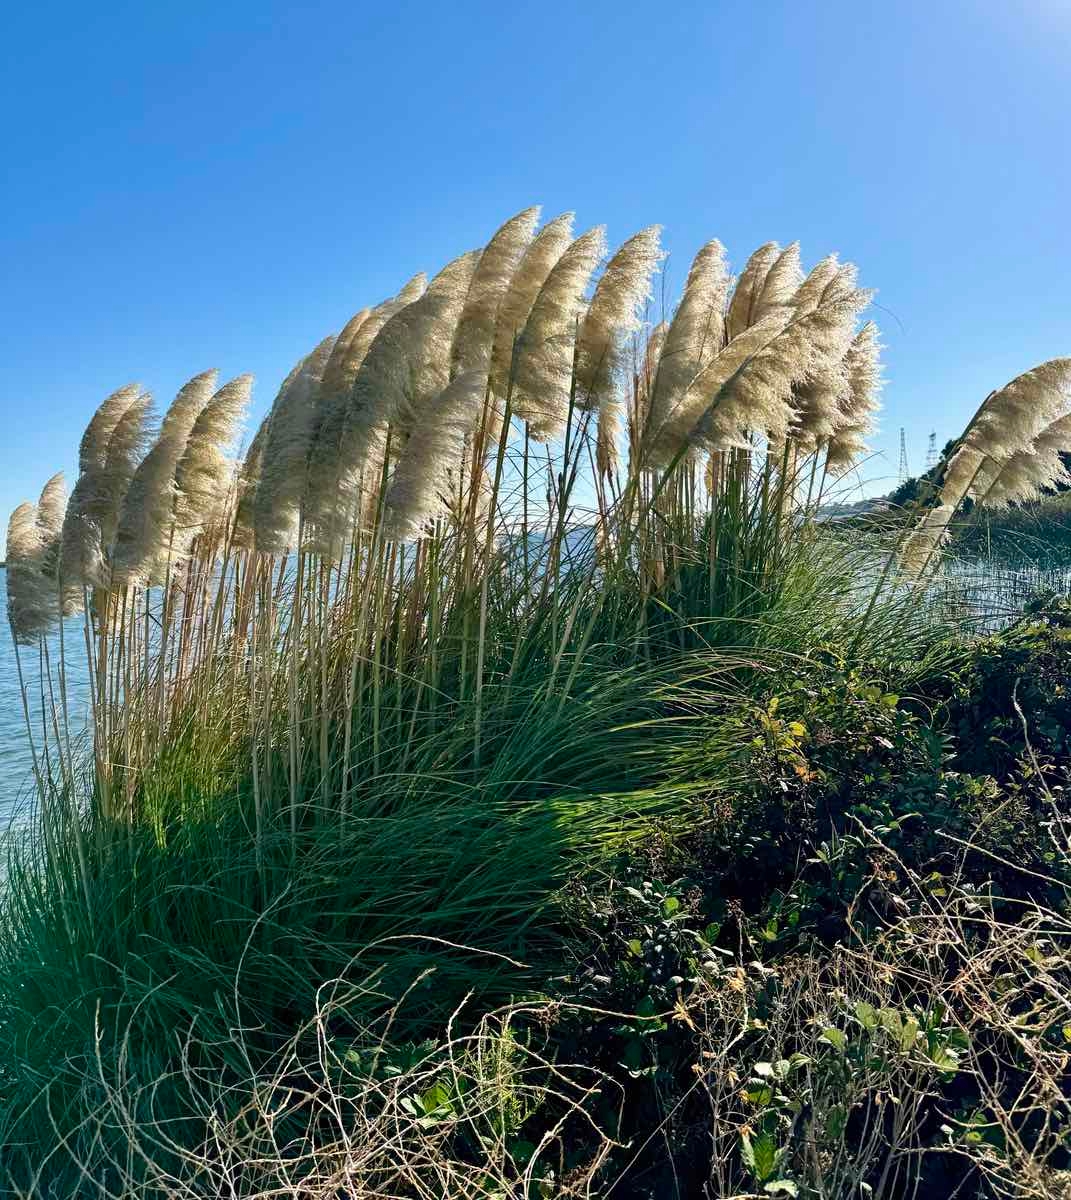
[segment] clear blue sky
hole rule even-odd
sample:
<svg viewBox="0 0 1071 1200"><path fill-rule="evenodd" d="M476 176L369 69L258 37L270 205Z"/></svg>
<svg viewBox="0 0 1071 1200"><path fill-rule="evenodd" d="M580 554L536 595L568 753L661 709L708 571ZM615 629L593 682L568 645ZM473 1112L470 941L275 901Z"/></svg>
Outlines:
<svg viewBox="0 0 1071 1200"><path fill-rule="evenodd" d="M185 378L209 366L257 374L257 418L294 360L366 302L382 299L417 269L433 270L521 207L540 201L547 215L575 208L580 226L606 221L612 243L653 221L665 225L670 294L675 296L693 252L717 235L738 264L761 241L801 239L808 263L834 249L861 265L863 281L878 288L889 380L876 476L894 474L899 425L907 426L910 462L920 466L930 428L951 437L987 390L1041 359L1071 352L1071 5L1065 0L764 0L646 3L545 0L536 6L480 3L48 3L5 6L0 104L4 168L0 301L4 334L0 359L0 505L5 513L56 468L72 469L78 438L95 404L119 383L138 378L164 403Z"/></svg>

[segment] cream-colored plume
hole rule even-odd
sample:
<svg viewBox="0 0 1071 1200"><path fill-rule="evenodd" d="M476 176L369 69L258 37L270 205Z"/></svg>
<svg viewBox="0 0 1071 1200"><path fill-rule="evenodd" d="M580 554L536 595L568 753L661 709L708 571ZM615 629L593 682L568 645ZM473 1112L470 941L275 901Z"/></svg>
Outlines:
<svg viewBox="0 0 1071 1200"><path fill-rule="evenodd" d="M641 436L647 427L652 395L661 365L661 361L670 325L665 321L661 321L651 330L646 343L643 358L636 376L635 413L635 431L637 436Z"/></svg>
<svg viewBox="0 0 1071 1200"><path fill-rule="evenodd" d="M734 287L726 318L726 336L729 341L742 333L759 319L758 311L768 274L780 256L781 250L776 242L769 242L760 247L751 255Z"/></svg>
<svg viewBox="0 0 1071 1200"><path fill-rule="evenodd" d="M1028 447L1015 452L1004 461L985 484L977 487L980 504L986 507L1004 508L1013 503L1025 503L1036 500L1045 491L1071 487L1071 476L1063 458L1071 449L1071 415L1064 415L1049 424Z"/></svg>
<svg viewBox="0 0 1071 1200"><path fill-rule="evenodd" d="M341 446L341 472L352 480L360 475L375 435L391 424L407 431L420 404L441 391L448 381L450 353L454 332L479 258L478 252L469 252L453 260L435 276L420 299L399 309L385 322L370 345L357 374L350 397Z"/></svg>
<svg viewBox="0 0 1071 1200"><path fill-rule="evenodd" d="M752 320L757 320L782 306L791 304L804 278L800 263L800 250L798 242L793 242L779 253L767 272L761 288L755 299L752 312Z"/></svg>
<svg viewBox="0 0 1071 1200"><path fill-rule="evenodd" d="M109 586L109 556L116 533L121 505L150 440L151 396L145 392L125 401L124 410L111 428L106 445L100 446L104 424L97 426L92 453L84 456L86 467L77 480L66 509L61 538L60 569L67 601L73 606L83 586Z"/></svg>
<svg viewBox="0 0 1071 1200"><path fill-rule="evenodd" d="M621 410L621 387L629 361L628 336L641 327L638 310L650 296L650 281L662 258L659 242L660 226L650 226L628 239L611 258L600 278L579 330L576 359L576 397L579 410L598 408L597 465L602 474L610 471L616 463Z"/></svg>
<svg viewBox="0 0 1071 1200"><path fill-rule="evenodd" d="M941 491L941 502L956 508L968 494L977 497L988 489L1002 466L1012 455L1029 450L1044 429L1066 413L1071 402L1071 357L1047 361L1018 376L986 399L965 434L959 446L949 459Z"/></svg>
<svg viewBox="0 0 1071 1200"><path fill-rule="evenodd" d="M214 392L218 371L211 370L194 377L181 389L164 416L157 441L136 468L121 502L111 562L112 580L118 584L139 586L160 581L160 571L166 570L174 543L175 472L196 420Z"/></svg>
<svg viewBox="0 0 1071 1200"><path fill-rule="evenodd" d="M572 239L573 213L564 213L548 222L528 246L515 272L498 311L493 340L491 382L495 394L501 398L507 394L515 339L523 333L535 301L546 280Z"/></svg>
<svg viewBox="0 0 1071 1200"><path fill-rule="evenodd" d="M63 472L58 472L48 479L42 490L37 507L37 520L43 539L47 542L57 539L61 533L67 502L67 492Z"/></svg>
<svg viewBox="0 0 1071 1200"><path fill-rule="evenodd" d="M1045 427L1065 414L1071 402L1071 358L1058 358L1042 363L1017 377L987 399L976 419L964 437L964 445L973 447L989 457L1000 459L1027 447Z"/></svg>
<svg viewBox="0 0 1071 1200"><path fill-rule="evenodd" d="M234 493L235 481L235 464L230 453L249 403L253 382L252 374L244 374L226 383L213 395L196 420L187 440L185 450L176 467L175 480L177 491L176 522L183 547L202 530L221 519Z"/></svg>
<svg viewBox="0 0 1071 1200"><path fill-rule="evenodd" d="M42 572L54 582L58 577L62 532L67 504L67 491L63 473L59 472L52 476L44 485L37 504L36 520L42 543Z"/></svg>
<svg viewBox="0 0 1071 1200"><path fill-rule="evenodd" d="M355 382L370 347L389 320L423 295L427 286L425 274L419 273L410 280L395 297L376 306L363 321L346 348L339 373L331 378L325 373L309 452L306 490L303 505L306 525L310 530L310 544L331 557L339 551L353 516L355 474L347 469L347 461L354 453L347 431Z"/></svg>
<svg viewBox="0 0 1071 1200"><path fill-rule="evenodd" d="M120 419L134 401L143 392L139 384L130 383L112 393L102 402L88 424L81 440L79 454L79 471L85 473L103 467L110 439Z"/></svg>
<svg viewBox="0 0 1071 1200"><path fill-rule="evenodd" d="M856 335L845 358L848 385L837 427L827 446L826 467L834 475L840 475L869 451L864 439L873 431L875 416L880 407L879 396L882 385L880 355L881 346L876 325L872 322L866 322Z"/></svg>
<svg viewBox="0 0 1071 1200"><path fill-rule="evenodd" d="M810 271L797 290L792 299L793 306L798 314L804 315L813 311L824 301L827 292L841 276L842 269L836 254L831 254L822 260Z"/></svg>
<svg viewBox="0 0 1071 1200"><path fill-rule="evenodd" d="M295 546L300 505L305 491L307 465L316 423L320 384L335 343L334 334L321 341L281 386L270 411L261 453L256 491L252 501L252 517L254 544L257 551L269 554L283 553Z"/></svg>
<svg viewBox="0 0 1071 1200"><path fill-rule="evenodd" d="M347 394L355 376L358 363L354 366L352 350L361 326L366 322L373 311L369 308L361 308L345 325L335 341L324 371L320 386L321 400L340 394Z"/></svg>
<svg viewBox="0 0 1071 1200"><path fill-rule="evenodd" d="M386 498L386 537L400 541L419 537L429 520L446 510L452 475L456 480L456 471L464 450L465 440L479 416L485 394L485 374L482 368L460 374L427 405L405 444L395 467Z"/></svg>
<svg viewBox="0 0 1071 1200"><path fill-rule="evenodd" d="M688 390L701 372L724 347L725 307L729 278L724 247L716 238L701 248L692 263L681 300L666 333L653 383L652 397L646 430L656 444L673 422Z"/></svg>
<svg viewBox="0 0 1071 1200"><path fill-rule="evenodd" d="M671 410L652 418L647 444L647 464L655 466L667 466L682 453L694 446L717 449L740 444L744 439L747 414L739 404L729 407L723 405L723 393L731 379L784 329L787 314L776 310L751 326L727 344L696 376L681 398Z"/></svg>
<svg viewBox="0 0 1071 1200"><path fill-rule="evenodd" d="M610 259L598 282L580 328L577 346L576 377L577 406L581 409L593 408L609 397L616 397L620 387L620 380L628 361L627 336L640 328L639 310L650 295L650 281L663 256L659 244L660 226L650 226L627 240Z"/></svg>
<svg viewBox="0 0 1071 1200"><path fill-rule="evenodd" d="M239 548L252 549L254 540L254 510L257 485L259 481L264 449L270 418L270 410L258 427L238 467L236 494L237 498L232 542ZM295 373L295 369L281 387L286 387Z"/></svg>
<svg viewBox="0 0 1071 1200"><path fill-rule="evenodd" d="M518 346L513 405L514 414L528 423L532 437L546 441L562 432L567 417L578 321L584 307L584 293L591 276L604 253L604 230L602 226L593 228L572 242L552 269L536 299Z"/></svg>
<svg viewBox="0 0 1071 1200"><path fill-rule="evenodd" d="M531 242L539 219L540 209L537 205L524 210L502 225L490 240L480 257L457 326L452 349L451 373L455 375L471 370L483 371L485 378L489 372L497 319L505 297L520 263Z"/></svg>
<svg viewBox="0 0 1071 1200"><path fill-rule="evenodd" d="M794 385L796 413L792 433L797 444L807 453L827 444L845 421L844 408L850 401L851 384L848 357L853 341L857 316L869 301L871 294L858 288L856 268L851 264L839 265L832 260L811 283L822 282L821 292L815 287L794 306L795 316L793 323L806 332L811 352L811 361L804 376Z"/></svg>
<svg viewBox="0 0 1071 1200"><path fill-rule="evenodd" d="M13 636L19 643L31 643L46 633L58 610L58 594L54 584L45 573L43 560L45 545L35 506L25 501L11 513L7 533L6 552L8 617Z"/></svg>

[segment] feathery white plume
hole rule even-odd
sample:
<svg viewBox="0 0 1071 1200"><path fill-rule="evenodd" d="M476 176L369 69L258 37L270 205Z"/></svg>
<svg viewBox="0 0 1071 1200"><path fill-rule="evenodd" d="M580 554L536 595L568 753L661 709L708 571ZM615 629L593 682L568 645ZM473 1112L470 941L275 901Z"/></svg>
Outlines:
<svg viewBox="0 0 1071 1200"><path fill-rule="evenodd" d="M233 491L235 465L228 452L236 438L251 395L253 376L246 373L224 384L209 400L195 422L175 471L175 482L178 494L176 520L184 545L203 528L219 520Z"/></svg>
<svg viewBox="0 0 1071 1200"><path fill-rule="evenodd" d="M252 501L252 519L255 549L263 553L283 553L294 545L300 505L306 486L306 466L316 422L319 387L336 339L333 334L321 341L284 383L277 394L270 412L261 453L256 491Z"/></svg>
<svg viewBox="0 0 1071 1200"><path fill-rule="evenodd" d="M1013 503L1024 503L1036 500L1043 492L1071 486L1071 477L1063 457L1071 450L1071 414L1066 414L1047 425L1027 448L1016 451L1004 461L985 484L977 487L979 503L987 507L1004 508Z"/></svg>
<svg viewBox="0 0 1071 1200"><path fill-rule="evenodd" d="M787 314L775 310L732 340L697 374L679 401L657 421L652 417L647 449L649 465L666 466L686 448L699 443L715 448L739 444L744 438L749 415L738 405L728 408L723 405L723 392L736 373L784 329Z"/></svg>
<svg viewBox="0 0 1071 1200"><path fill-rule="evenodd" d="M468 252L453 260L435 276L420 299L399 309L385 322L370 345L356 377L350 398L343 435L341 455L341 470L353 479L361 473L374 436L388 425L400 425L406 429L421 402L440 392L448 381L450 349L453 335L478 259L478 252Z"/></svg>
<svg viewBox="0 0 1071 1200"><path fill-rule="evenodd" d="M395 467L386 498L386 535L395 540L405 540L420 536L428 520L444 511L450 488L451 472L456 470L464 449L465 439L479 416L484 397L485 383L483 369L476 369L462 373L428 404L408 439Z"/></svg>
<svg viewBox="0 0 1071 1200"><path fill-rule="evenodd" d="M880 357L881 346L876 325L872 322L866 322L855 336L845 358L848 386L837 427L827 446L827 469L834 475L840 475L868 450L864 439L872 432L875 415L880 407L878 399L882 385Z"/></svg>
<svg viewBox="0 0 1071 1200"><path fill-rule="evenodd" d="M579 330L576 360L576 393L578 407L583 410L598 406L597 467L605 474L616 464L618 431L621 411L621 384L628 362L627 336L641 327L637 310L650 296L650 280L662 257L659 242L660 226L650 226L627 240L610 259L599 280Z"/></svg>
<svg viewBox="0 0 1071 1200"><path fill-rule="evenodd" d="M120 507L148 444L151 395L141 392L132 399L127 399L119 419L113 424L106 445L100 446L103 426L97 426L92 454L85 455L86 468L77 479L66 509L61 537L60 568L68 607L74 606L82 586L108 586L108 558L115 537Z"/></svg>
<svg viewBox="0 0 1071 1200"><path fill-rule="evenodd" d="M43 560L45 545L35 506L25 501L12 512L8 525L6 549L8 617L13 636L19 643L31 643L48 630L58 608L58 595L52 582L45 573Z"/></svg>
<svg viewBox="0 0 1071 1200"><path fill-rule="evenodd" d="M572 242L552 269L534 303L518 347L513 407L514 414L529 423L531 434L538 440L546 440L561 432L567 417L578 319L583 309L584 293L591 276L604 253L604 229L600 226L590 230Z"/></svg>
<svg viewBox="0 0 1071 1200"><path fill-rule="evenodd" d="M1027 451L1046 427L1066 413L1071 397L1071 357L1047 361L1021 374L987 398L948 463L941 491L941 502L956 507L968 495L979 496L985 492L1006 460L1020 451Z"/></svg>
<svg viewBox="0 0 1071 1200"><path fill-rule="evenodd" d="M715 239L701 248L692 263L681 300L666 333L652 385L650 411L646 428L656 440L665 426L672 421L687 392L701 371L724 348L725 306L729 279L724 247Z"/></svg>
<svg viewBox="0 0 1071 1200"><path fill-rule="evenodd" d="M650 280L662 257L659 242L660 226L650 226L627 240L610 259L598 282L580 328L577 345L576 390L578 408L589 408L616 394L620 385L620 377L626 366L626 336L640 328L638 309L650 297Z"/></svg>
<svg viewBox="0 0 1071 1200"><path fill-rule="evenodd" d="M761 246L751 255L734 287L726 318L726 336L729 341L742 333L759 319L758 311L767 275L780 256L780 247L773 241Z"/></svg>
<svg viewBox="0 0 1071 1200"><path fill-rule="evenodd" d="M426 275L419 273L408 282L395 297L376 306L363 321L345 350L343 370L331 381L325 374L310 444L305 494L303 503L306 525L310 530L310 544L321 552L332 556L339 551L352 519L355 500L353 493L361 472L350 469L350 462L356 456L355 435L349 428L355 383L370 347L391 318L422 297L427 289Z"/></svg>
<svg viewBox="0 0 1071 1200"><path fill-rule="evenodd" d="M515 272L498 311L493 340L491 382L495 394L503 398L507 392L515 339L523 333L535 301L547 278L572 239L573 213L564 213L548 222L528 246Z"/></svg>
<svg viewBox="0 0 1071 1200"><path fill-rule="evenodd" d="M502 225L489 241L478 262L457 326L452 349L452 375L471 370L483 371L485 378L490 368L496 324L503 301L526 250L532 240L541 210L536 206L524 210Z"/></svg>
<svg viewBox="0 0 1071 1200"><path fill-rule="evenodd" d="M259 481L264 449L270 418L270 410L260 424L239 465L237 474L236 503L233 537L234 544L241 548L252 549L254 540L254 510L256 490ZM287 386L296 372L297 367L284 382L280 390Z"/></svg>
<svg viewBox="0 0 1071 1200"><path fill-rule="evenodd" d="M792 303L798 314L804 315L813 311L822 303L827 291L839 277L842 269L836 254L831 254L815 265L802 282L792 298Z"/></svg>
<svg viewBox="0 0 1071 1200"><path fill-rule="evenodd" d="M110 439L120 419L134 401L143 392L139 384L130 383L110 394L100 405L84 431L79 450L79 473L85 473L103 467Z"/></svg>
<svg viewBox="0 0 1071 1200"><path fill-rule="evenodd" d="M127 585L141 585L157 581L159 564L168 560L174 532L175 471L195 422L214 391L218 372L211 370L195 377L182 387L164 416L157 441L138 465L122 498L115 536L111 567L114 582Z"/></svg>
<svg viewBox="0 0 1071 1200"><path fill-rule="evenodd" d="M67 496L64 476L61 471L49 478L42 490L37 506L37 522L43 538L47 541L52 541L60 536L67 503Z"/></svg>
<svg viewBox="0 0 1071 1200"><path fill-rule="evenodd" d="M1071 358L1058 358L1043 363L1018 376L988 398L964 439L964 443L991 457L1000 457L1023 449L1048 425L1065 413L1071 400Z"/></svg>
<svg viewBox="0 0 1071 1200"><path fill-rule="evenodd" d="M44 485L37 504L36 520L42 543L42 571L51 580L57 579L58 574L63 524L67 505L67 492L63 473L59 472L52 476Z"/></svg>
<svg viewBox="0 0 1071 1200"><path fill-rule="evenodd" d="M800 263L800 250L798 242L793 242L779 253L767 272L761 288L754 300L752 320L757 320L778 308L785 305L791 304L804 278Z"/></svg>

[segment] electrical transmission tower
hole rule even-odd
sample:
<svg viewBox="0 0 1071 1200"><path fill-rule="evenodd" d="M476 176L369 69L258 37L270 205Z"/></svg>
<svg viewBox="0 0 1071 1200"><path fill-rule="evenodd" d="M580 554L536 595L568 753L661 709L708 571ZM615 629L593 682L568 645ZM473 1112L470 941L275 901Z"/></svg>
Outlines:
<svg viewBox="0 0 1071 1200"><path fill-rule="evenodd" d="M901 484L905 483L909 477L909 472L906 449L905 430L901 426L899 436L899 454L898 477L898 483Z"/></svg>
<svg viewBox="0 0 1071 1200"><path fill-rule="evenodd" d="M937 437L936 431L931 431L929 437L928 448L925 463L927 473L938 465Z"/></svg>

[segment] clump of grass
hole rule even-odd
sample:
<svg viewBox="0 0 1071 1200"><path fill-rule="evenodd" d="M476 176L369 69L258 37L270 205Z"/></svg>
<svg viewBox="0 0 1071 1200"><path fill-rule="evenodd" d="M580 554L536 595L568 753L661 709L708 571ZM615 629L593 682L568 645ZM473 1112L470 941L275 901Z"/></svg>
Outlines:
<svg viewBox="0 0 1071 1200"><path fill-rule="evenodd" d="M826 258L804 277L797 246L760 248L731 288L721 245L711 241L696 257L680 305L647 336L650 278L660 259L655 228L630 238L595 279L605 247L601 228L572 239L570 215L537 229L531 208L431 278L415 277L393 299L362 309L294 366L240 463L232 450L251 381L198 374L178 395L146 450L150 398L133 384L105 400L83 438L79 478L61 523L58 486L16 514L9 539L11 613L17 642L41 648L62 612L79 611L34 703L40 810L12 859L0 917L0 1017L17 1048L0 1068L0 1141L20 1146L21 1180L92 1180L100 1193L159 1183L208 1137L202 1079L240 1112L248 1083L315 1012L319 987L357 962L376 979L346 1004L355 1031L385 1019L435 1027L472 991L490 1006L537 987L555 943L556 895L569 873L666 822L688 824L690 799L717 787L732 758L708 743L709 769L695 777L713 703L827 643L855 662L880 656L910 672L937 636L894 569L923 536L931 561L945 517L971 491L948 482L918 532L885 546L843 534L816 519L828 485L862 454L880 383L877 336L853 267ZM1054 428L1007 418L1063 386L1056 370L990 398L947 466L957 478L967 453L991 462L994 429L1018 482L995 495L1021 497L1022 455L1043 435L1046 464L1056 449ZM62 699L65 663L84 652L92 682L91 762L80 757ZM136 1149L133 1128L175 1119L160 1159ZM136 1093L122 1120L85 1117Z"/></svg>

